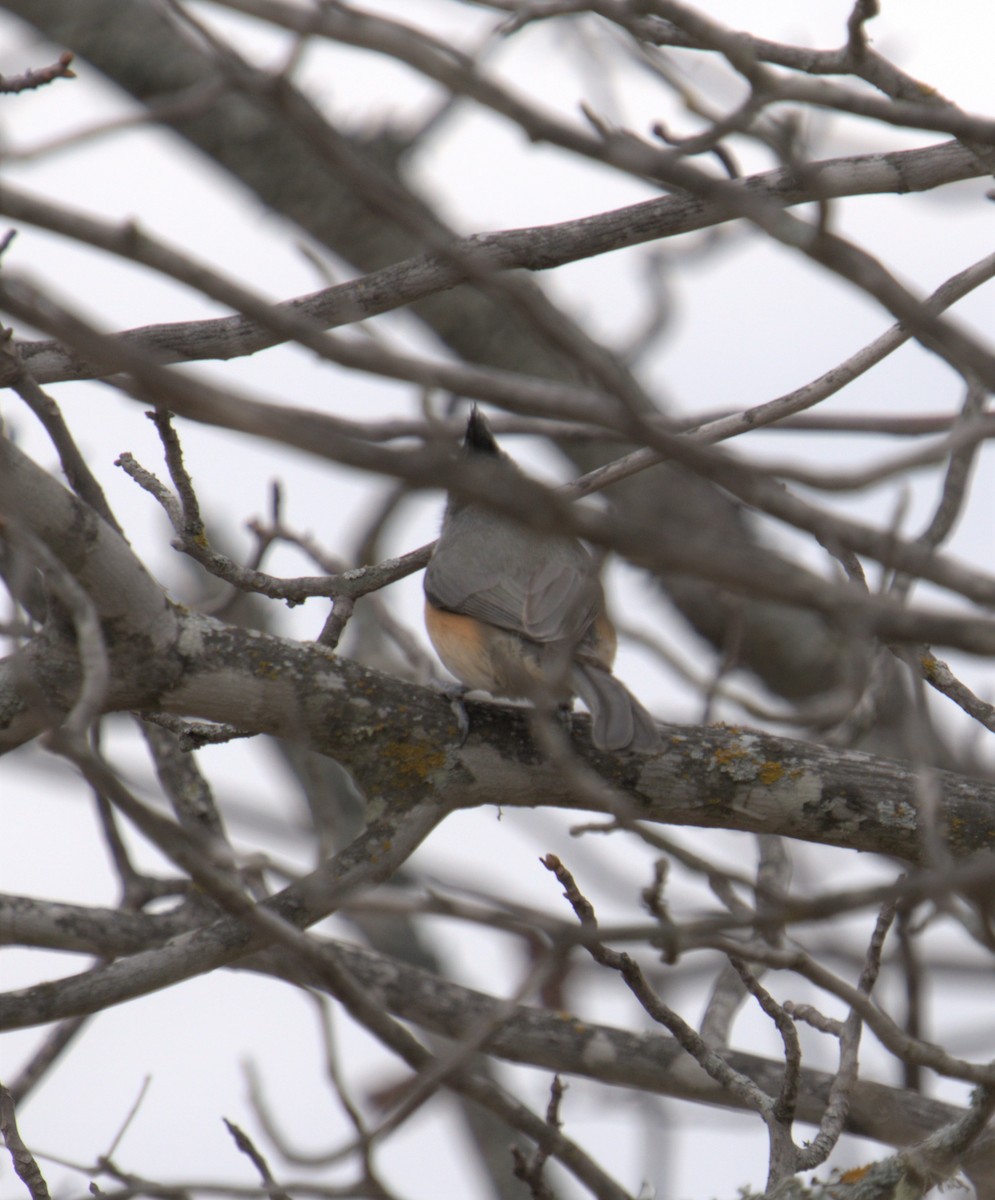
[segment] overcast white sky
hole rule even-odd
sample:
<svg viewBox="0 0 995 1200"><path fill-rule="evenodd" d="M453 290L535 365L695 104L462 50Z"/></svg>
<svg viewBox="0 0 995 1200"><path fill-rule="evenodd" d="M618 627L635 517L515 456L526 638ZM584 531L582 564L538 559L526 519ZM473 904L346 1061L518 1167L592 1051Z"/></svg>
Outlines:
<svg viewBox="0 0 995 1200"><path fill-rule="evenodd" d="M99 1018L64 1064L23 1110L21 1130L32 1146L84 1162L105 1151L147 1075L152 1085L119 1157L150 1178L252 1178L229 1144L222 1115L251 1127L239 1064L249 1057L261 1067L276 1112L292 1114L289 1137L308 1148L338 1145L348 1134L322 1079L310 1006L273 983L220 974L135 1003ZM671 331L643 375L679 411L691 413L758 403L811 380L889 326L887 315L780 252L737 238L703 266L666 246L676 313ZM323 284L289 232L175 138L142 128L6 167L10 181L107 218L136 218L150 230L281 300ZM533 145L494 118L463 114L448 123L416 174L461 231L472 232L557 221L622 205L652 192ZM244 551L243 521L266 510L269 481L284 480L288 522L313 531L331 550L344 550L381 485L350 471L220 431L183 427L186 457L207 514ZM99 903L116 899L85 794L58 763L31 766L21 753L0 766L4 830L0 850L0 890ZM751 1121L705 1111L692 1118L722 1130L724 1152L706 1162L664 1132L649 1155L625 1104L608 1113L581 1083L572 1086L567 1114L570 1132L634 1190L647 1170L676 1198L724 1195L761 1180L766 1147ZM949 190L944 198L866 199L839 206L840 227L869 246L903 278L927 291L991 250L995 213L984 179ZM921 0L888 0L871 30L879 50L971 111L992 114L995 7L984 0L961 0L943 7ZM96 384L52 388L128 533L160 578L180 584L183 576L159 512L112 463L124 449L158 471L162 453L139 407ZM4 258L97 315L109 329L193 318L214 312L200 297L26 227ZM547 849L582 864L590 849L565 835L565 821L546 815L473 813L455 820L417 856L420 868L459 884L487 874L498 852L523 899L556 909L559 894L535 858ZM419 402L414 390L318 365L297 351L278 350L202 370L272 400L377 416L410 413ZM360 117L409 116L431 100L408 73L367 54L312 46L301 78L332 111ZM223 801L270 815L273 828L236 830L283 860L308 865L279 824L292 821L297 797L265 746L239 745L202 752ZM82 61L77 81L4 101L0 130L5 147L22 150L126 112L129 106ZM641 249L574 265L540 282L610 343L625 336L642 303ZM911 346L834 401L832 411L942 411L960 403L956 382L935 360ZM433 1113L392 1138L386 1149L387 1173L412 1200L468 1194L440 1101ZM765 36L822 46L839 44L850 4L828 0L709 0L708 13ZM568 114L605 81L568 66L554 25L540 25L498 53L496 67ZM621 673L665 720L695 719L697 704L673 677L632 650L623 650ZM486 11L424 0L368 5L476 45L494 20ZM745 454L846 461L879 456L883 446L770 433L741 448ZM634 915L639 896L624 894L645 854L619 842L587 881L609 915ZM384 552L402 552L434 537L441 497L416 498L389 533ZM989 561L995 526L980 488L951 545L965 559ZM51 57L21 26L0 20L0 73L14 73ZM678 651L708 666L681 626L649 608L637 576L613 574L613 594L624 590ZM4 990L70 968L58 957L7 951L0 960ZM622 117L642 132L656 116L659 97L647 80L631 78L615 96ZM513 988L524 966L495 935L483 962L461 959L458 968L467 982L491 983L496 961ZM396 1068L353 1027L341 1024L345 1061L368 1063L374 1084L397 1077ZM55 458L31 417L10 400L3 409L22 444L47 464ZM37 1030L0 1039L0 1077L11 1075L38 1041ZM137 781L148 774L123 722L109 734L112 749ZM824 129L826 155L872 149L866 130ZM280 618L292 636L316 637L325 613L315 602ZM989 335L992 292L983 290L958 308L958 316ZM377 322L386 336L428 350L437 349L403 316ZM889 512L899 499L892 488L838 502L863 514ZM419 577L392 588L390 602L418 628ZM915 530L935 498L936 477L929 474L909 500L908 528ZM597 994L590 1013L619 1023L633 1019L628 1003ZM708 833L709 854L741 860L743 839ZM254 53L273 54L249 22L224 20ZM984 664L955 659L977 690L991 690L993 675ZM936 140L883 129L875 145L891 149ZM48 1178L66 1194L83 1194L80 1177L52 1166ZM750 1048L778 1053L767 1028L751 1025ZM537 470L564 471L532 447L516 448ZM268 564L276 573L308 570L288 551ZM22 1195L5 1163L0 1168L0 1200ZM548 1079L527 1075L528 1099L541 1108ZM839 855L849 882L877 866ZM667 1104L660 1129L689 1119Z"/></svg>

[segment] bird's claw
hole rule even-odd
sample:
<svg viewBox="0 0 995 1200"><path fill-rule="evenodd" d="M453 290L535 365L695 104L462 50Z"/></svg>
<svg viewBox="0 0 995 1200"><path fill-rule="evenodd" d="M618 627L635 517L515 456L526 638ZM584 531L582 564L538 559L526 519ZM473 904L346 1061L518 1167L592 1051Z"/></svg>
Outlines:
<svg viewBox="0 0 995 1200"><path fill-rule="evenodd" d="M458 683L437 682L435 686L450 702L450 707L456 720L459 733L457 745L462 748L467 739L470 727L469 716L464 702L464 698L470 689Z"/></svg>

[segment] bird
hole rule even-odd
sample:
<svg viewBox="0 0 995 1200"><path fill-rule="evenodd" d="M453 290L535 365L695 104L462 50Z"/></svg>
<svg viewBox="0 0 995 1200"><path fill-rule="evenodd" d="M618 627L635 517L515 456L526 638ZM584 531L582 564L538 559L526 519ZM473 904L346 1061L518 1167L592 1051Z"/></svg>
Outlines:
<svg viewBox="0 0 995 1200"><path fill-rule="evenodd" d="M442 664L469 690L483 690L496 697L529 699L540 706L569 707L578 695L591 712L591 741L600 751L650 753L659 746L659 733L651 715L612 673L618 635L607 614L598 562L579 540L571 536L532 529L486 505L449 492L440 532L424 576L425 626ZM487 473L500 485L511 486L525 475L497 443L483 414L473 405L462 444L463 461Z"/></svg>

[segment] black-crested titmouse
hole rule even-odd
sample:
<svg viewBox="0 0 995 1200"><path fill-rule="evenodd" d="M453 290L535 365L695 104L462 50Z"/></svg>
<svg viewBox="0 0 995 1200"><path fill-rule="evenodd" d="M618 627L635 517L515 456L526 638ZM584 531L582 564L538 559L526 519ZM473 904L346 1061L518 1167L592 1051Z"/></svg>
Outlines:
<svg viewBox="0 0 995 1200"><path fill-rule="evenodd" d="M659 734L649 713L611 673L618 638L607 615L597 562L576 538L532 530L481 504L449 495L440 535L424 577L426 627L434 647L447 668L467 687L510 698L526 698L541 704L567 704L578 694L592 713L592 743L601 750L649 752L658 747ZM484 417L473 407L462 447L467 461L487 461L502 481L519 477L518 467L498 446Z"/></svg>

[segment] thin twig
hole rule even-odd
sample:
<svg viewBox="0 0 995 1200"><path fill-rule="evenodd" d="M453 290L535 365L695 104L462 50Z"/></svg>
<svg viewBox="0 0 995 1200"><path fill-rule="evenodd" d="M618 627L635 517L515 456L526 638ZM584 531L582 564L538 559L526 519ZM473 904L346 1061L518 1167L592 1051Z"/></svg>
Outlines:
<svg viewBox="0 0 995 1200"><path fill-rule="evenodd" d="M3 1137L10 1156L15 1173L25 1185L32 1200L51 1200L47 1184L35 1159L23 1141L17 1128L14 1100L7 1088L0 1084L0 1133Z"/></svg>
<svg viewBox="0 0 995 1200"><path fill-rule="evenodd" d="M266 1195L272 1200L290 1200L290 1195L277 1185L264 1156L259 1152L252 1141L239 1126L227 1119L223 1118L224 1123L232 1137L238 1150L250 1160L259 1174Z"/></svg>
<svg viewBox="0 0 995 1200"><path fill-rule="evenodd" d="M11 77L0 76L0 93L17 93L29 90L35 90L48 84L59 78L70 79L76 78L76 73L70 68L74 58L73 52L65 51L59 57L55 63L45 67L33 69Z"/></svg>

